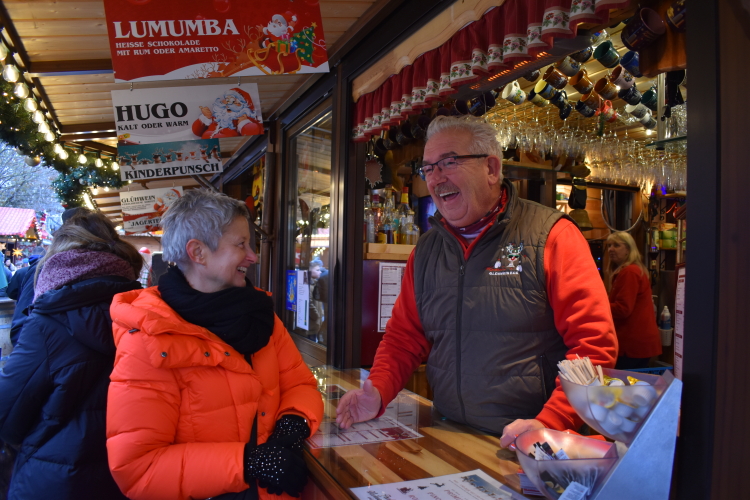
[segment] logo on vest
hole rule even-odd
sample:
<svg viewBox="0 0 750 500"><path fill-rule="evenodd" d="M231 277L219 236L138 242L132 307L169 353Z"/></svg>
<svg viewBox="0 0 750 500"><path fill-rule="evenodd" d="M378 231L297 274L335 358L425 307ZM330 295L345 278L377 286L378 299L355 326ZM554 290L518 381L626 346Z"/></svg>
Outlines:
<svg viewBox="0 0 750 500"><path fill-rule="evenodd" d="M518 244L509 243L502 251L501 255L494 264L493 267L487 268L490 276L513 275L519 275L522 271L521 258L521 254L524 247L523 242Z"/></svg>

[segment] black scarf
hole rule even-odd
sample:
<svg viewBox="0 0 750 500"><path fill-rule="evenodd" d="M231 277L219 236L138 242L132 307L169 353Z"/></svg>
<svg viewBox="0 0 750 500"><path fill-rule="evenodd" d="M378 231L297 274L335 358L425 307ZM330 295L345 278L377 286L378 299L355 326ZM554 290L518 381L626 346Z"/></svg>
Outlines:
<svg viewBox="0 0 750 500"><path fill-rule="evenodd" d="M158 287L162 299L183 318L189 322L208 329L240 353L248 357L268 345L274 326L274 316L272 300L266 293L255 289L247 279L247 287L234 287L210 293L204 293L192 288L181 271L174 266L170 266L165 274L160 277Z"/></svg>

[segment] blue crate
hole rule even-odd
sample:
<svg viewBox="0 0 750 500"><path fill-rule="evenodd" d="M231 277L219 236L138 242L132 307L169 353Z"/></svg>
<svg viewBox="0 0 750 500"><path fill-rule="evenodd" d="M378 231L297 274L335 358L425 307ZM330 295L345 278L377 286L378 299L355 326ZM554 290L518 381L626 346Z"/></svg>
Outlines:
<svg viewBox="0 0 750 500"><path fill-rule="evenodd" d="M652 375L663 375L666 370L673 370L673 366L662 366L658 367L653 367L637 369L628 369L627 371L637 372L644 373Z"/></svg>

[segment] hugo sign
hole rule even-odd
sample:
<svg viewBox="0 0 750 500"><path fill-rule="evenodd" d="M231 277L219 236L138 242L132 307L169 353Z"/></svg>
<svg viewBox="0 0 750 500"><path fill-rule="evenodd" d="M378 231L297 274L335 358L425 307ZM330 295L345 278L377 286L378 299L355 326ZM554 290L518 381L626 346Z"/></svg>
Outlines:
<svg viewBox="0 0 750 500"><path fill-rule="evenodd" d="M268 2L243 2L233 0L104 0L105 15L116 82L183 79L273 74L328 72L327 52L318 1L272 0Z"/></svg>
<svg viewBox="0 0 750 500"><path fill-rule="evenodd" d="M257 84L244 84L240 86L232 85L213 85L167 88L111 91L119 145L157 143L201 139L215 139L263 134L263 128Z"/></svg>

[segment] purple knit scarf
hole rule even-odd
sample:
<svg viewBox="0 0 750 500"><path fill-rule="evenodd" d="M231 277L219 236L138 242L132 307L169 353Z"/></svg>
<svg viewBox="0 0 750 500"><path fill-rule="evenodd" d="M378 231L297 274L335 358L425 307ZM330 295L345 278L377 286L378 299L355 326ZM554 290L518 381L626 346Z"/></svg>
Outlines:
<svg viewBox="0 0 750 500"><path fill-rule="evenodd" d="M44 262L43 267L39 274L35 288L34 301L45 292L60 288L65 285L100 276L120 276L130 280L135 280L136 276L131 265L124 260L109 252L94 251L82 249L77 249L58 253L52 256Z"/></svg>

